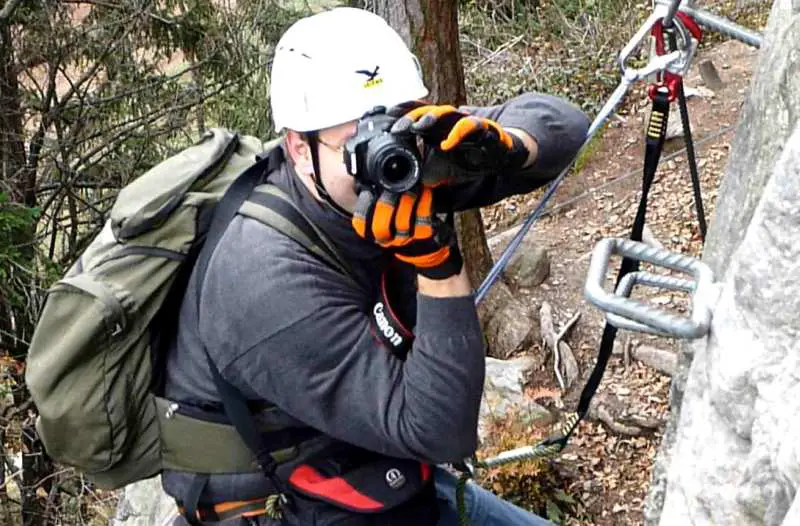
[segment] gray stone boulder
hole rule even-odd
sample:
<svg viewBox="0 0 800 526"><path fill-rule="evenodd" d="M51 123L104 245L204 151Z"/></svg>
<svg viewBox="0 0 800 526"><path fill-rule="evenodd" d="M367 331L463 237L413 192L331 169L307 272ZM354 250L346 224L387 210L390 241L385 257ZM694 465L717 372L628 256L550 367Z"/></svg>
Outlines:
<svg viewBox="0 0 800 526"><path fill-rule="evenodd" d="M527 235L522 241L519 247L510 260L504 272L504 276L514 288L532 289L544 282L550 275L550 259L545 249L538 245L531 235ZM520 226L516 226L492 237L487 241L492 255L496 260L514 236L519 230Z"/></svg>
<svg viewBox="0 0 800 526"><path fill-rule="evenodd" d="M553 418L551 414L546 408L525 397L523 389L527 377L531 370L539 365L535 358L528 356L523 356L510 360L486 359L486 377L484 387L484 394L481 405L479 427L479 438L482 443L487 439L489 425L493 419L502 420L514 410L515 417L523 418L530 422L537 420L545 420Z"/></svg>
<svg viewBox="0 0 800 526"><path fill-rule="evenodd" d="M535 244L531 241L523 240L519 250L513 255L505 272L505 274L515 288L531 289L541 284L549 277L550 271L550 261L547 253L545 249Z"/></svg>
<svg viewBox="0 0 800 526"><path fill-rule="evenodd" d="M177 514L176 503L162 490L160 477L154 477L125 487L121 493L116 515L111 521L110 526L170 526Z"/></svg>

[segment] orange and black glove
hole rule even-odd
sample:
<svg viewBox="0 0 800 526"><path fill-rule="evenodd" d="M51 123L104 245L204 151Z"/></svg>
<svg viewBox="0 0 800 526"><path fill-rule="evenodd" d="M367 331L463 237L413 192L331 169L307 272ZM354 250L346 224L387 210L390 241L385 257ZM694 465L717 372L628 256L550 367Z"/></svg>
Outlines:
<svg viewBox="0 0 800 526"><path fill-rule="evenodd" d="M392 127L391 132L396 134L411 133L419 135L430 147L449 156L451 161L463 170L480 175L492 171L496 172L500 169L520 169L528 158L529 152L520 138L507 132L503 127L493 120L464 113L450 105L419 105L419 103L411 103L393 108L389 113L399 117Z"/></svg>
<svg viewBox="0 0 800 526"><path fill-rule="evenodd" d="M443 279L460 273L463 263L452 225L441 221L433 212L433 190L427 186L420 186L412 190L401 194L385 191L378 195L370 189L361 190L352 219L352 225L357 234L362 238L374 241L378 245L391 251L397 259L415 266L420 275L433 279Z"/></svg>

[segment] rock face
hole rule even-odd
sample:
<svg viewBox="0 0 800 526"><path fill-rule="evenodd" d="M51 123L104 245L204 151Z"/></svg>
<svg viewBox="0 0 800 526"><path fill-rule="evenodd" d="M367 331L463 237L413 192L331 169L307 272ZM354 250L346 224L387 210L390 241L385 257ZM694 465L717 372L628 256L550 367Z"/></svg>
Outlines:
<svg viewBox="0 0 800 526"><path fill-rule="evenodd" d="M111 521L110 526L170 526L177 513L175 501L168 497L163 491L161 487L160 477L156 477L130 485L123 489L117 509L116 517Z"/></svg>
<svg viewBox="0 0 800 526"><path fill-rule="evenodd" d="M775 0L748 99L743 108L724 179L720 189L719 204L715 213L713 228L709 232L704 258L718 276L728 267L731 257L741 242L768 180L774 172L775 165L800 116L800 32L800 4L795 0Z"/></svg>
<svg viewBox="0 0 800 526"><path fill-rule="evenodd" d="M688 377L669 470L667 490L660 522L664 526L681 524L782 525L799 524L785 521L800 484L800 369L800 283L797 270L800 251L800 159L800 130L799 126L786 147L741 243L732 256L730 270L725 277L708 341L698 345Z"/></svg>
<svg viewBox="0 0 800 526"><path fill-rule="evenodd" d="M776 525L787 526L800 524L800 341L800 205L800 39L800 5L790 0L775 1L749 100L745 105L703 259L713 267L721 290L709 337L684 348L673 387L673 418L666 431L645 516L647 525Z"/></svg>
<svg viewBox="0 0 800 526"><path fill-rule="evenodd" d="M501 360L490 358L486 358L486 377L484 387L484 394L480 410L479 437L482 443L487 437L487 429L491 419L502 419L511 409L519 410L519 417L528 419L530 421L553 418L550 412L524 396L523 389L523 383L528 372L537 366L536 360L528 355L510 360Z"/></svg>

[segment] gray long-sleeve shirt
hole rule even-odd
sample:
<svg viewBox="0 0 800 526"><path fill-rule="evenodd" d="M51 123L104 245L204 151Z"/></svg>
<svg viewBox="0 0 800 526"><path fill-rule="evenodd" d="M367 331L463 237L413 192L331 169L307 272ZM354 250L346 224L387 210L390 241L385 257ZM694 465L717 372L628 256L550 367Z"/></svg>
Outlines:
<svg viewBox="0 0 800 526"><path fill-rule="evenodd" d="M369 313L377 298L382 274L392 258L354 233L347 221L316 200L298 180L287 162L269 179L289 193L295 202L334 243L356 273L358 286L307 253L293 241L252 219L237 217L226 230L211 259L198 303L197 275L193 275L181 308L178 337L168 359L166 394L171 399L196 403L219 401L202 347L206 348L225 378L252 400L267 400L282 410L284 423L302 423L338 440L385 455L434 462L457 461L473 453L476 446L476 428L484 377L484 344L472 297L436 298L414 293L413 273L409 266L393 275L403 292L396 310L405 313L416 339L405 360L397 358L378 341ZM475 182L436 189L436 208L467 209L492 203L512 194L529 192L556 177L582 144L589 123L583 112L559 98L528 93L492 108L463 108L471 113L493 119L508 128L520 128L538 142L539 152L535 165L515 174L499 174ZM250 498L259 496L258 475L221 475L212 477L209 489L212 498ZM189 482L186 474L165 472L164 487L171 495L181 496Z"/></svg>

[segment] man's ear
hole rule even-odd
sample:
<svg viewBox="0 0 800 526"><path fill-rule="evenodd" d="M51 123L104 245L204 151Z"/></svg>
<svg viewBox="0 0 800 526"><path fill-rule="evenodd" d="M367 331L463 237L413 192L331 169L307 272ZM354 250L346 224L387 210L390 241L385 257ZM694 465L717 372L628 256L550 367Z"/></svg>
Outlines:
<svg viewBox="0 0 800 526"><path fill-rule="evenodd" d="M304 134L288 129L285 141L287 150L289 157L297 172L306 175L310 175L313 171L313 166L310 147Z"/></svg>

